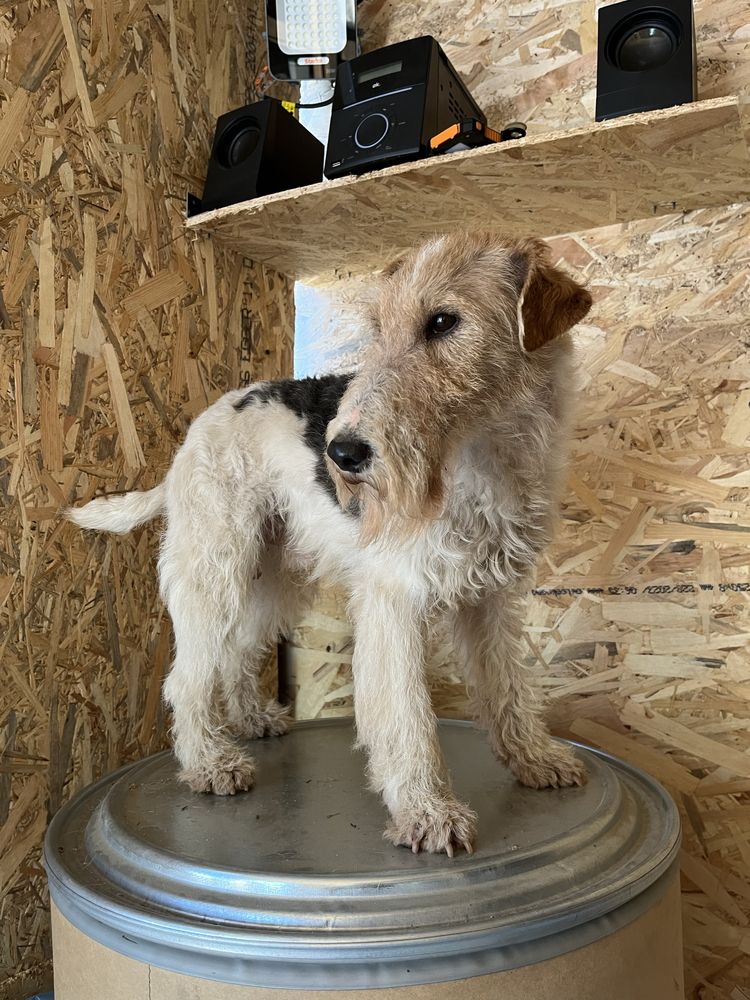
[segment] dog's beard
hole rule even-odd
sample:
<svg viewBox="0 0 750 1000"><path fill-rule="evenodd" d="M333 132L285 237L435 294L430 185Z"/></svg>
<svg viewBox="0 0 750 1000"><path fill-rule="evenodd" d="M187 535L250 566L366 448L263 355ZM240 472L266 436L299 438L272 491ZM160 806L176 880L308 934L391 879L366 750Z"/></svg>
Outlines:
<svg viewBox="0 0 750 1000"><path fill-rule="evenodd" d="M383 541L397 541L413 535L441 513L443 497L442 469L439 462L428 463L424 457L413 456L409 470L390 467L379 458L366 473L355 477L346 475L326 456L326 464L335 488L338 501L343 511L351 511L353 504L358 510L360 521L360 539L363 544L369 544L377 539Z"/></svg>

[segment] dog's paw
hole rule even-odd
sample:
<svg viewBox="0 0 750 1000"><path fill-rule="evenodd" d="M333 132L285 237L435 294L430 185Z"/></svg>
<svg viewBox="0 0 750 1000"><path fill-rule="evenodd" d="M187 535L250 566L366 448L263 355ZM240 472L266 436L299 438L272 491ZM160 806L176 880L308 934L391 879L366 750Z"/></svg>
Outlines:
<svg viewBox="0 0 750 1000"><path fill-rule="evenodd" d="M551 741L539 759L532 760L528 759L512 761L509 765L521 784L535 789L568 787L585 785L587 781L587 773L584 765L567 746Z"/></svg>
<svg viewBox="0 0 750 1000"><path fill-rule="evenodd" d="M456 849L464 848L468 854L473 853L473 843L476 831L477 815L467 806L453 798L432 800L424 807L395 816L386 829L384 837L395 845L408 847L415 853L422 851L433 853L445 853L452 858Z"/></svg>
<svg viewBox="0 0 750 1000"><path fill-rule="evenodd" d="M256 739L271 736L282 736L288 732L292 721L289 707L282 705L274 700L269 700L263 709L255 712L252 716L233 726L233 731L238 737L248 739Z"/></svg>
<svg viewBox="0 0 750 1000"><path fill-rule="evenodd" d="M187 784L193 792L208 793L218 795L231 795L251 789L254 783L256 770L255 761L250 757L239 753L232 756L196 767L184 769L179 773L179 779Z"/></svg>

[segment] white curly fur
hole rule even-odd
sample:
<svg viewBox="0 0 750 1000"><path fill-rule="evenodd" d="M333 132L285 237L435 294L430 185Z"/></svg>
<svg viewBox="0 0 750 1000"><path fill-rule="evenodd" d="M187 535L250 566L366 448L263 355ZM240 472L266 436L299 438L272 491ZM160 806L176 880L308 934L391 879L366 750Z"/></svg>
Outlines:
<svg viewBox="0 0 750 1000"><path fill-rule="evenodd" d="M162 485L146 493L95 500L69 515L80 526L123 532L161 513L167 521L159 558L160 588L174 624L176 651L163 693L174 712L174 742L184 778L194 789L224 794L246 789L253 783L254 761L239 739L283 732L287 724L281 705L261 702L257 681L263 651L293 624L313 583L322 577L349 589L356 644L353 668L358 742L368 751L370 780L392 813L386 836L398 845L452 854L460 845L471 850L477 817L454 796L441 755L424 670L425 632L438 614L452 617L478 713L497 755L527 784L538 787L581 783L585 773L573 754L548 736L523 665L521 603L530 572L548 536L563 468L573 370L565 332L591 304L586 292L546 262L543 244L472 235L434 240L396 267L383 281L376 318L379 333L328 429L328 440L345 430L366 438L374 448L373 468L353 483L328 462L342 504L337 505L315 475L319 455L307 444L305 419L270 396L262 405L235 409L248 390L229 392L195 420ZM423 341L424 317L446 307L464 317L456 336L433 344ZM362 516L348 510L353 493Z"/></svg>

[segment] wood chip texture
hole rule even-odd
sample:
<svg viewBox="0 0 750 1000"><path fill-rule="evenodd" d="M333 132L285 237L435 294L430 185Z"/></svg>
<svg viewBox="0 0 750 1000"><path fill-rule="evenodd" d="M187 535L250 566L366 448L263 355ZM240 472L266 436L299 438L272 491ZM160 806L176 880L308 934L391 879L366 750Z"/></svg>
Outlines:
<svg viewBox="0 0 750 1000"><path fill-rule="evenodd" d="M526 138L385 168L360 177L348 177L225 207L193 217L189 225L197 232L207 232L272 267L306 281L321 283L336 277L370 272L415 244L438 233L474 228L501 229L512 237L546 236L750 199L750 150L746 138L746 105L735 96L627 116L581 128L530 133Z"/></svg>
<svg viewBox="0 0 750 1000"><path fill-rule="evenodd" d="M558 261L590 285L596 304L576 334L582 381L569 475L558 533L539 567L527 613L527 661L547 700L551 725L556 734L587 742L632 762L662 781L680 808L683 823L686 972L694 998L730 998L733 988L750 980L750 577L750 411L741 423L735 412L750 386L750 257L750 206L736 206L645 223L602 229L550 241ZM326 589L295 631L285 657L299 717L328 717L352 714L352 640L343 593ZM429 674L435 707L443 716L468 716L461 668L448 635L438 634L430 653ZM322 368L347 369L357 360L358 342L347 314L332 307L318 346Z"/></svg>
<svg viewBox="0 0 750 1000"><path fill-rule="evenodd" d="M156 593L156 524L124 538L85 535L60 520L62 507L106 491L151 487L162 477L191 419L220 393L252 378L288 373L291 354L289 287L284 279L184 232L185 192L200 191L217 112L246 102L258 14L243 3L23 0L0 4L0 502L0 659L0 998L28 997L49 982L48 902L39 849L48 819L74 792L121 764L167 745L159 687L171 653L170 625Z"/></svg>
<svg viewBox="0 0 750 1000"><path fill-rule="evenodd" d="M45 985L50 953L46 891L39 850L47 817L75 792L108 770L165 744L158 687L170 656L170 631L155 588L154 528L120 539L83 537L60 521L61 507L103 491L150 486L161 477L188 422L226 387L289 372L293 314L287 281L183 230L184 192L200 190L215 115L243 103L262 58L260 3L202 3L197 0L0 0L0 493L4 507L0 540L0 997L16 1000ZM580 234L555 241L558 257L593 285L598 305L579 335L586 383L561 531L536 582L551 593L531 599L528 618L529 660L552 699L555 730L590 741L651 771L675 794L685 825L686 966L691 1000L742 1000L750 980L750 779L744 762L750 750L747 501L750 475L741 401L749 390L748 209L735 207ZM367 0L358 6L367 49L428 31L438 37L493 121L526 120L531 134L585 126L594 118L596 13L593 0L509 4L486 0L393 4ZM340 595L327 591L296 632L289 656L301 717L351 713L351 641ZM700 98L719 99L747 92L750 76L748 6L736 0L696 0ZM465 714L460 672L444 640L431 657L436 705L444 714ZM356 360L359 345L339 335L320 347L328 367Z"/></svg>
<svg viewBox="0 0 750 1000"><path fill-rule="evenodd" d="M583 388L560 530L540 568L527 613L528 662L550 702L552 729L630 760L663 782L680 808L684 829L683 879L686 993L690 1000L741 1000L750 994L750 502L750 254L750 207L738 204L583 232L551 240L560 263L590 282L597 303L578 333ZM470 0L398 5L366 0L358 8L367 49L428 32L438 38L494 124L523 119L532 134L587 125L593 120L595 95L596 6L587 0L511 4ZM352 714L352 642L342 593L326 590L297 629L285 657L300 716L321 717ZM699 98L747 95L750 79L750 14L739 0L695 0ZM319 337L303 347L319 370L347 370L356 364L362 342L350 301L361 292L346 285L322 313ZM435 706L442 715L465 717L467 710L460 669L447 636L441 636L430 653L430 676ZM545 216L546 199L539 197L538 214Z"/></svg>

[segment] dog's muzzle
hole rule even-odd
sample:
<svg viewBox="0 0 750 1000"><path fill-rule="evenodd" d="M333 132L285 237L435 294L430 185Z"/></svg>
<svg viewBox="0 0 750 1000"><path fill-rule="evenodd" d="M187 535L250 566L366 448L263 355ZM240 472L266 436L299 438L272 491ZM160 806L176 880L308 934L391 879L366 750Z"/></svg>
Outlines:
<svg viewBox="0 0 750 1000"><path fill-rule="evenodd" d="M366 441L350 435L341 435L334 438L329 444L327 450L327 455L343 473L352 476L356 476L364 472L368 467L372 458L372 449Z"/></svg>

